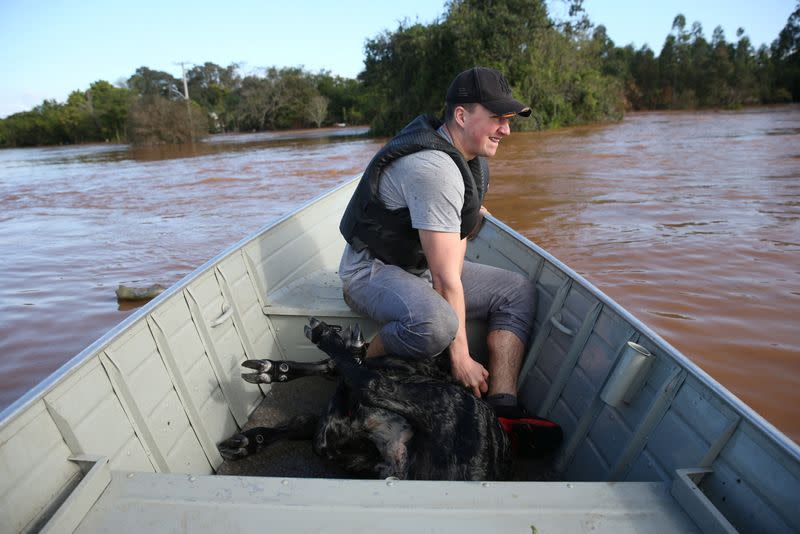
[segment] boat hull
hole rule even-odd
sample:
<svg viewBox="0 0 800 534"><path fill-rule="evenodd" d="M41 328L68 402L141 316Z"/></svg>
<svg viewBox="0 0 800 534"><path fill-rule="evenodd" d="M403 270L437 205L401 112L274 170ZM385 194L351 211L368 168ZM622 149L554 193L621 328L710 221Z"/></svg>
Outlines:
<svg viewBox="0 0 800 534"><path fill-rule="evenodd" d="M403 530L418 517L434 528L485 530L486 526L563 526L561 532L588 525L614 533L637 528L789 531L800 531L800 454L796 445L647 327L571 269L491 216L469 248L468 259L521 272L537 283L537 310L534 337L520 376L520 398L531 412L560 422L566 439L554 462L562 481L472 484L232 477L212 476L223 463L215 445L242 427L271 388L242 381L239 366L244 359L262 358L316 361L322 355L303 335L302 326L311 314L333 323L358 322L369 337L377 325L351 311L343 301L336 269L344 243L336 225L355 186L355 179L318 198L229 248L150 302L0 414L0 532L17 532L45 527L61 531L116 527L133 529L135 519L155 513L155 531L190 521L211 531L223 523L247 531L265 527L256 518L279 514L282 528L301 530L318 526L334 530L332 518L342 515L341 530L365 529ZM485 359L485 323L468 323L471 354ZM248 515L247 506L254 506L262 511Z"/></svg>

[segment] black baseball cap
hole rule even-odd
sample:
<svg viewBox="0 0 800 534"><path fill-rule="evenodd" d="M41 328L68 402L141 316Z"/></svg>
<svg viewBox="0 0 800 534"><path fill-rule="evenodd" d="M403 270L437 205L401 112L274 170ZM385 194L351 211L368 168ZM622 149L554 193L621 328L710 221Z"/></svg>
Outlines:
<svg viewBox="0 0 800 534"><path fill-rule="evenodd" d="M499 71L484 67L476 67L462 72L452 82L446 94L446 102L456 104L479 103L497 116L508 116L519 115L527 117L531 114L531 109L513 98L510 87L506 79Z"/></svg>

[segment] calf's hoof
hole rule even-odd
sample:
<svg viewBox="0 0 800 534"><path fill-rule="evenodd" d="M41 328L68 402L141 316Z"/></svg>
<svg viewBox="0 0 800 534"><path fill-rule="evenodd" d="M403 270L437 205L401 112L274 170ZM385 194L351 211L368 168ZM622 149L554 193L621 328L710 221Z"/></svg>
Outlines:
<svg viewBox="0 0 800 534"><path fill-rule="evenodd" d="M309 317L309 324L304 326L304 334L315 345L320 343L324 336L329 336L333 334L338 334L342 328L338 325L329 325L323 321L321 321L315 317Z"/></svg>
<svg viewBox="0 0 800 534"><path fill-rule="evenodd" d="M269 384L273 382L284 382L289 380L290 365L286 362L277 362L267 359L254 359L244 361L241 366L257 371L252 373L242 373L241 376L245 381L256 384Z"/></svg>
<svg viewBox="0 0 800 534"><path fill-rule="evenodd" d="M221 455L225 460L234 461L239 460L251 454L252 450L248 449L250 445L250 439L243 434L235 434L219 444L217 447Z"/></svg>
<svg viewBox="0 0 800 534"><path fill-rule="evenodd" d="M235 461L254 454L269 444L267 438L270 434L271 430L263 427L259 427L243 431L232 436L226 440L220 443L217 447L221 455L227 460L231 460Z"/></svg>
<svg viewBox="0 0 800 534"><path fill-rule="evenodd" d="M314 344L325 352L343 350L348 351L355 361L360 365L366 356L367 346L359 325L349 326L342 333L342 327L339 325L330 325L314 317L309 318L309 324L304 327L305 336Z"/></svg>

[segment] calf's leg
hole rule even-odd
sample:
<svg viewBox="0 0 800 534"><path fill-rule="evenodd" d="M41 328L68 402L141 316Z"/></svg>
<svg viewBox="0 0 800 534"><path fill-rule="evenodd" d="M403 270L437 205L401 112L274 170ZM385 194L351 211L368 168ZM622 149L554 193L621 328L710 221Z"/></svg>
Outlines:
<svg viewBox="0 0 800 534"><path fill-rule="evenodd" d="M262 383L267 384L275 382L286 382L306 376L322 376L328 378L336 376L335 366L332 360L328 359L312 363L289 361L276 361L268 359L245 360L241 365L256 372L250 373L242 373L242 377L245 381L256 384Z"/></svg>
<svg viewBox="0 0 800 534"><path fill-rule="evenodd" d="M235 434L218 445L219 453L227 460L238 460L256 453L273 443L283 439L297 440L311 439L314 435L317 427L319 418L315 415L295 416L285 423L275 427L257 427Z"/></svg>

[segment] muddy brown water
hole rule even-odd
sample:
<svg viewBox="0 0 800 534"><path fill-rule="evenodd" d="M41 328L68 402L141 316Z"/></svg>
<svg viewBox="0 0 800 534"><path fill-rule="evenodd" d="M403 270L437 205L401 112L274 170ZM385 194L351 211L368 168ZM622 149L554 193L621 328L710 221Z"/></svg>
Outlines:
<svg viewBox="0 0 800 534"><path fill-rule="evenodd" d="M492 182L486 205L492 213L545 248L625 307L794 440L800 442L800 106L787 106L719 112L636 113L617 123L534 133L515 133L503 142L491 164ZM5 407L131 313L134 307L118 304L114 292L118 285L170 285L232 244L321 192L359 173L383 140L355 137L363 130L345 129L215 137L193 146L142 150L116 145L0 150L0 408Z"/></svg>

